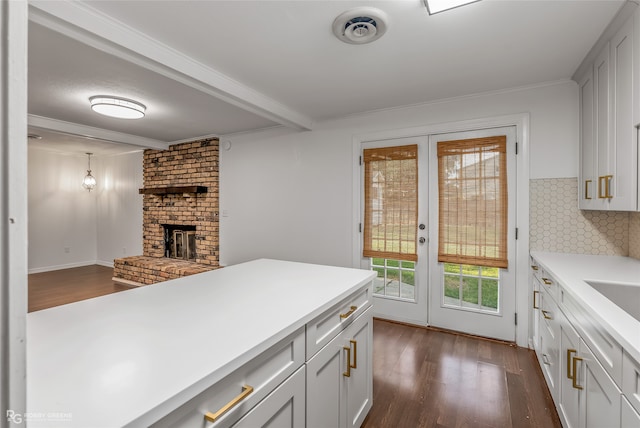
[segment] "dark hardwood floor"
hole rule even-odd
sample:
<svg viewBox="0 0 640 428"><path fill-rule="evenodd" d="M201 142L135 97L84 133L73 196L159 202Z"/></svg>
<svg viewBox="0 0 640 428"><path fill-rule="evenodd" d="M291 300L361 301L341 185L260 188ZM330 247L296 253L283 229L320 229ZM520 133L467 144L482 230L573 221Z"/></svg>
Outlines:
<svg viewBox="0 0 640 428"><path fill-rule="evenodd" d="M435 427L464 427L493 428L518 427L561 427L558 417L533 351L504 343L424 328L404 325L376 319L374 323L373 348L374 396L373 407L363 424L365 428L385 427L402 428ZM29 312L130 289L112 282L112 269L96 265L29 275L28 308Z"/></svg>
<svg viewBox="0 0 640 428"><path fill-rule="evenodd" d="M482 428L527 427L562 427L533 351L504 343L429 329L404 325L376 319L374 323L373 380L374 395L372 408L362 427L478 427Z"/></svg>
<svg viewBox="0 0 640 428"><path fill-rule="evenodd" d="M130 289L130 287L116 284L112 281L113 273L113 268L95 265L47 272L32 274L28 275L28 313L52 307L74 302Z"/></svg>

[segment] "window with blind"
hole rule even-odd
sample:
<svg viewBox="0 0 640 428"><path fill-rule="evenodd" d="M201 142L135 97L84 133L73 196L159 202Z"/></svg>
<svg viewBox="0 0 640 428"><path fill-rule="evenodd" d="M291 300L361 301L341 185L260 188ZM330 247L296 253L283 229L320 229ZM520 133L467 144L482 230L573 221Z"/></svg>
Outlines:
<svg viewBox="0 0 640 428"><path fill-rule="evenodd" d="M363 150L365 207L363 256L410 261L417 261L417 253L416 249L418 196L417 191L417 145L402 146L367 149Z"/></svg>
<svg viewBox="0 0 640 428"><path fill-rule="evenodd" d="M439 235L438 252L438 261L452 263L502 268L508 268L507 251L507 179L506 156L506 136L489 137L463 140L438 142L437 150L438 164Z"/></svg>

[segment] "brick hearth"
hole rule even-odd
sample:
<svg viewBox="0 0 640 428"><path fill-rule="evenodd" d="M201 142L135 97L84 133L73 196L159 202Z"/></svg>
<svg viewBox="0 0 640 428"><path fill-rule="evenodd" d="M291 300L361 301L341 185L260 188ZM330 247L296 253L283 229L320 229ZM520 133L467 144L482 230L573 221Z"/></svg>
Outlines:
<svg viewBox="0 0 640 428"><path fill-rule="evenodd" d="M219 232L218 151L219 143L217 139L205 139L187 143L173 145L167 150L145 150L143 165L144 194L143 199L143 255L123 258L114 260L114 280L138 285L154 283L215 269L219 267ZM165 258L164 230L162 225L175 225L196 226L196 262ZM206 192L200 192L201 188L206 188ZM195 191L182 191L187 188Z"/></svg>

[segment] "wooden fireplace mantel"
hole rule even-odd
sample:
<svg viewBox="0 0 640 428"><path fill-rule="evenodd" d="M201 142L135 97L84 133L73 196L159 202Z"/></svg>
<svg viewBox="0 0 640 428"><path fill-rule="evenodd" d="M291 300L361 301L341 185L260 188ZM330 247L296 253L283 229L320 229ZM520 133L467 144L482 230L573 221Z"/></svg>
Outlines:
<svg viewBox="0 0 640 428"><path fill-rule="evenodd" d="M209 189L205 186L199 186L175 186L152 188L143 188L139 189L139 194L148 195L180 194L181 193L207 193Z"/></svg>

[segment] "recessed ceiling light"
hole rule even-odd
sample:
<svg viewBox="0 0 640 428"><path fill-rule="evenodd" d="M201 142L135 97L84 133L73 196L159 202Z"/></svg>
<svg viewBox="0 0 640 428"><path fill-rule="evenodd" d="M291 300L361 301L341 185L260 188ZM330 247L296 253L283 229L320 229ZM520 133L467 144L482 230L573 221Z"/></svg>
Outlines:
<svg viewBox="0 0 640 428"><path fill-rule="evenodd" d="M447 10L459 7L468 4L476 2L481 0L423 0L426 6L429 14L431 15Z"/></svg>
<svg viewBox="0 0 640 428"><path fill-rule="evenodd" d="M90 98L89 101L90 101L92 110L100 114L112 117L126 119L138 119L144 117L146 109L145 106L135 101L116 97L99 95Z"/></svg>

